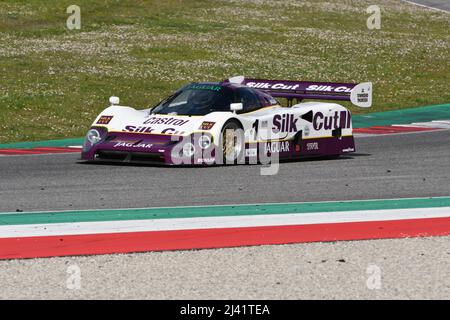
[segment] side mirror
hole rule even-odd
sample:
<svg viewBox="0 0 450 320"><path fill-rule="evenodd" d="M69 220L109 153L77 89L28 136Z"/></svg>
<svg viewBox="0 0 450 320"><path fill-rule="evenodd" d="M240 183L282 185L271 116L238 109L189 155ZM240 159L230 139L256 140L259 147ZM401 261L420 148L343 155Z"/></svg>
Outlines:
<svg viewBox="0 0 450 320"><path fill-rule="evenodd" d="M230 106L230 110L234 112L235 113L237 111L243 110L243 103L231 103Z"/></svg>
<svg viewBox="0 0 450 320"><path fill-rule="evenodd" d="M112 95L109 99L110 104L113 105L119 105L120 101L119 97L113 96Z"/></svg>

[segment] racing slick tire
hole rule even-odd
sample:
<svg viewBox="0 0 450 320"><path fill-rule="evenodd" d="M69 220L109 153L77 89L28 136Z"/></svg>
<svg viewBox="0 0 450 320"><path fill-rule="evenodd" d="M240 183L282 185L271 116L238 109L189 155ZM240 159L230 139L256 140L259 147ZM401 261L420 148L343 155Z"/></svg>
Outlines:
<svg viewBox="0 0 450 320"><path fill-rule="evenodd" d="M236 164L245 163L244 151L245 147L245 142L244 133L241 125L239 121L231 119L225 123L221 131L219 147L221 153L222 159L222 164L226 165L231 164Z"/></svg>

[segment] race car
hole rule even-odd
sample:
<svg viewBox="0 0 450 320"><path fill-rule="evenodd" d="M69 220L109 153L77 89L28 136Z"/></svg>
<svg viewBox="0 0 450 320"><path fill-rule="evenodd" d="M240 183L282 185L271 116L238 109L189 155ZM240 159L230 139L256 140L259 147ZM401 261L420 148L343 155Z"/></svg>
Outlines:
<svg viewBox="0 0 450 320"><path fill-rule="evenodd" d="M301 102L306 99L349 101L354 105L361 107L370 107L372 103L372 83L339 83L252 79L238 76L219 82L190 83L184 86L152 108L141 110L119 105L120 101L118 97L110 97L110 106L98 115L87 133L82 150L82 159L89 161L97 161L175 165L196 165L256 163L267 163L284 159L296 159L306 157L334 157L355 151L351 113L348 109L336 103L312 101Z"/></svg>

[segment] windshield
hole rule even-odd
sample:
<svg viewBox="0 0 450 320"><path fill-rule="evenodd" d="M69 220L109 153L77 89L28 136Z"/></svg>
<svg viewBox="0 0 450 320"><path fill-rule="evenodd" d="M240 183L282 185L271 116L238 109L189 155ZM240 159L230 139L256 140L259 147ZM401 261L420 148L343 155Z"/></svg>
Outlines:
<svg viewBox="0 0 450 320"><path fill-rule="evenodd" d="M233 101L233 91L229 88L217 85L203 84L192 84L182 89L167 99L162 102L151 110L151 114L167 114L190 115L204 115L216 111L230 111L230 105Z"/></svg>

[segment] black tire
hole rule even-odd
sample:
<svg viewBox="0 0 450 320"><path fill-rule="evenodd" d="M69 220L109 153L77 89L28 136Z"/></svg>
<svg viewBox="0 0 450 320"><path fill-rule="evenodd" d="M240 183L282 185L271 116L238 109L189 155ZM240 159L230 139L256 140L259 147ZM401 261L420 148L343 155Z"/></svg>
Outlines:
<svg viewBox="0 0 450 320"><path fill-rule="evenodd" d="M244 159L243 155L245 148L245 140L244 136L243 131L236 133L236 130L242 130L242 125L236 120L230 120L225 123L221 131L220 141L219 146L219 151L223 164L234 164L242 162ZM226 138L228 130L233 130L233 141Z"/></svg>

